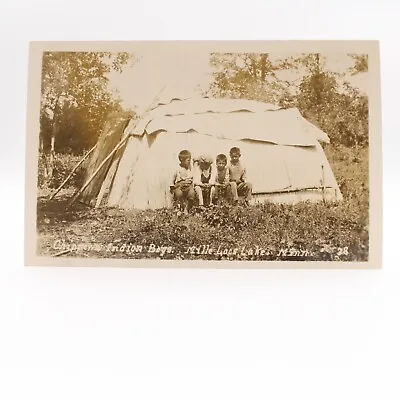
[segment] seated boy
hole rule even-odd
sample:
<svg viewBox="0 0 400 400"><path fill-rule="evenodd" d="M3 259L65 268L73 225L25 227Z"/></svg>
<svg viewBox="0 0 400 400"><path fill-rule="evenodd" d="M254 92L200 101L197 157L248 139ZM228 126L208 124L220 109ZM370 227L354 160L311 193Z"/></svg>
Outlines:
<svg viewBox="0 0 400 400"><path fill-rule="evenodd" d="M234 204L238 204L239 195L243 195L245 198L245 204L248 205L251 199L252 193L252 184L246 181L246 169L240 162L241 153L239 147L233 147L230 151L230 164L228 168L229 172L231 185Z"/></svg>
<svg viewBox="0 0 400 400"><path fill-rule="evenodd" d="M227 157L223 154L219 154L216 158L216 162L217 168L216 172L215 177L212 181L213 185L214 185L211 189L211 199L214 204L219 200L224 199L228 200L231 196L231 187L229 179L229 170L227 167Z"/></svg>
<svg viewBox="0 0 400 400"><path fill-rule="evenodd" d="M196 194L198 198L199 206L203 208L204 204L209 205L211 201L211 184L215 179L215 174L214 169L212 164L213 160L211 156L203 155L198 157L194 165L194 187Z"/></svg>
<svg viewBox="0 0 400 400"><path fill-rule="evenodd" d="M180 210L184 210L185 214L192 207L195 196L195 193L193 183L193 174L191 168L191 153L187 150L183 150L179 153L178 157L180 164L177 170L174 175L173 180L173 185L172 190L174 195L174 199L177 205Z"/></svg>

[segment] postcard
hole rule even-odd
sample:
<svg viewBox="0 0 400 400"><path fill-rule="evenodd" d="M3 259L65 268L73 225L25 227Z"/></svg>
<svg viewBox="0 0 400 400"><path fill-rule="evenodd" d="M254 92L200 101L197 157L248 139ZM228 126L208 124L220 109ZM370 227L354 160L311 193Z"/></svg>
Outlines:
<svg viewBox="0 0 400 400"><path fill-rule="evenodd" d="M25 261L26 266L64 266L240 268L382 268L382 191L379 41L133 41L129 42L31 42L30 47L26 141Z"/></svg>

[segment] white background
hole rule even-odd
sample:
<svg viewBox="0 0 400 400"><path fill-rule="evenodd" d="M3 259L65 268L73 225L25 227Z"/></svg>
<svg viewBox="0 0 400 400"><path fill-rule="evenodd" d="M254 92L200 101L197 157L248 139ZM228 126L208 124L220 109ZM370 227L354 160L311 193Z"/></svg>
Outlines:
<svg viewBox="0 0 400 400"><path fill-rule="evenodd" d="M400 399L400 343L400 268L397 261L398 248L399 96L399 25L400 7L398 1L322 1L182 2L96 2L43 0L33 2L14 0L0 4L0 89L1 136L0 155L1 192L0 345L0 399L72 399L302 399L311 400ZM384 186L384 269L379 271L255 271L24 268L23 263L23 210L27 62L28 40L108 40L114 39L381 39L383 116Z"/></svg>

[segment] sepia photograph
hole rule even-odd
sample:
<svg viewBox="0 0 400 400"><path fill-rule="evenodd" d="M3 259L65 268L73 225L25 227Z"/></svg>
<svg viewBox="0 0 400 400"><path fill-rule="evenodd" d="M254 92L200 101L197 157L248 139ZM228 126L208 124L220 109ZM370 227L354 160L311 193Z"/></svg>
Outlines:
<svg viewBox="0 0 400 400"><path fill-rule="evenodd" d="M188 261L202 261L204 266L219 266L213 261L229 261L228 266L255 265L259 267L380 267L381 200L379 55L377 42L302 41L298 42L220 42L32 43L30 57L27 136L26 229L26 264L31 265L112 265L135 266L139 260L152 261L156 267L168 260L175 265Z"/></svg>

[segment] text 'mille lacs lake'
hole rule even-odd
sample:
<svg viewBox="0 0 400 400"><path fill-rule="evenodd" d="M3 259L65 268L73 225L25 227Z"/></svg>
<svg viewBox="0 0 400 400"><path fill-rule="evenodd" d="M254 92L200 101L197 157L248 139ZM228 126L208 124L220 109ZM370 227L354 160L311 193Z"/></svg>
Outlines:
<svg viewBox="0 0 400 400"><path fill-rule="evenodd" d="M380 268L382 240L382 193L379 43L375 41L187 41L139 42L32 42L30 48L27 127L25 249L25 265L241 268Z"/></svg>

